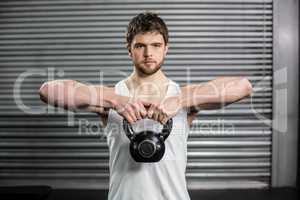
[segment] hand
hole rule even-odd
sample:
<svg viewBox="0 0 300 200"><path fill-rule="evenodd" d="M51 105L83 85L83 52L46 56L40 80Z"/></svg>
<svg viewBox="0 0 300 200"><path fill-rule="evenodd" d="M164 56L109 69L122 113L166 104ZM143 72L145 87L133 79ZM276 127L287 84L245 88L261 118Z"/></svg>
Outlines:
<svg viewBox="0 0 300 200"><path fill-rule="evenodd" d="M180 97L178 96L169 96L171 97L167 97L162 100L161 101L156 99L157 100L147 101L143 101L145 107L149 107L147 114L148 118L155 120L161 123L161 124L165 124L169 119L176 115L178 111L182 108L181 101Z"/></svg>
<svg viewBox="0 0 300 200"><path fill-rule="evenodd" d="M129 123L133 123L137 121L146 117L147 116L147 112L143 102L142 100L136 99L131 97L123 96L119 96L116 98L116 102L114 108L120 115L126 118Z"/></svg>

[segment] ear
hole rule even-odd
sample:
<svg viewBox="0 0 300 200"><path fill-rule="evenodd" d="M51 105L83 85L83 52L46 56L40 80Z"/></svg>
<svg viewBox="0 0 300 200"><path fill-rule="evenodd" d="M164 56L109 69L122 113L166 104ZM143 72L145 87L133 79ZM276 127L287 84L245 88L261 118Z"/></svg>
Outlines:
<svg viewBox="0 0 300 200"><path fill-rule="evenodd" d="M128 54L132 59L132 53L130 47L126 48L128 49Z"/></svg>
<svg viewBox="0 0 300 200"><path fill-rule="evenodd" d="M168 51L169 46L168 42L165 47L164 55L166 56Z"/></svg>

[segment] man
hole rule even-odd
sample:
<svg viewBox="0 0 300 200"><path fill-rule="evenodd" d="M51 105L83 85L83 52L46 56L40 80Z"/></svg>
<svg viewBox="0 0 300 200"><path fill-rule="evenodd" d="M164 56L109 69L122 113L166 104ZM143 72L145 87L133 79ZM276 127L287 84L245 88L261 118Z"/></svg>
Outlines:
<svg viewBox="0 0 300 200"><path fill-rule="evenodd" d="M109 200L186 200L190 199L186 185L185 174L187 159L187 134L191 123L200 109L215 109L237 101L251 94L252 88L248 80L242 77L221 77L207 83L181 86L166 77L161 68L168 51L168 30L163 20L154 13L146 12L136 16L129 23L126 37L128 51L134 65L134 71L129 77L119 82L112 88L101 85L86 85L73 80L57 80L44 83L41 87L39 92L42 100L50 104L68 109L84 109L99 114L105 125L110 156L109 164L110 170ZM129 141L122 128L123 118L127 119L129 123L136 124L146 118L165 124L169 118L173 118L173 128L170 135L165 142L166 152L162 160L156 163L137 163L131 157L129 151Z"/></svg>

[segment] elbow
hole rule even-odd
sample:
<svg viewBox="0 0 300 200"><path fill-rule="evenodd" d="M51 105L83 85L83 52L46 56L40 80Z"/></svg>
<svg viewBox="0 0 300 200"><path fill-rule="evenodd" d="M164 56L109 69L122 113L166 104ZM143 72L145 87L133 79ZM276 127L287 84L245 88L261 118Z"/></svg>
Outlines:
<svg viewBox="0 0 300 200"><path fill-rule="evenodd" d="M68 88L74 85L75 81L73 80L51 80L53 81L48 81L42 84L38 91L38 93L40 97L41 100L46 103L50 103L47 101L50 99L51 103L52 101L56 95L54 94L61 92L62 89L67 88Z"/></svg>
<svg viewBox="0 0 300 200"><path fill-rule="evenodd" d="M45 102L47 102L48 90L49 84L50 83L46 82L42 84L38 91L38 93L40 97L41 100Z"/></svg>
<svg viewBox="0 0 300 200"><path fill-rule="evenodd" d="M250 82L247 78L242 78L242 79L241 81L244 88L245 96L250 96L252 94L253 90L252 84Z"/></svg>

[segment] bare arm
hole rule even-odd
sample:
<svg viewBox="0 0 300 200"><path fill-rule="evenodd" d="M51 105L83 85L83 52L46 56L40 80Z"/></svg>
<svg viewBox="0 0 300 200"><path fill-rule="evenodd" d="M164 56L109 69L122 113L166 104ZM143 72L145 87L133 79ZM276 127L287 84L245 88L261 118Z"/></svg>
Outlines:
<svg viewBox="0 0 300 200"><path fill-rule="evenodd" d="M40 87L39 92L40 97L42 101L51 105L58 107L60 107L71 110L81 109L93 112L100 113L104 113L108 109L114 107L115 103L115 96L113 88L102 86L87 85L73 80L56 80L50 81L45 83Z"/></svg>
<svg viewBox="0 0 300 200"><path fill-rule="evenodd" d="M146 110L141 101L132 99L130 97L122 96L115 94L114 88L112 88L100 85L88 85L78 82L74 80L55 80L44 83L39 90L39 94L42 101L51 105L71 110L81 109L97 113L102 115L107 113L110 108L115 109L118 113L124 117L131 123L136 121L146 116Z"/></svg>
<svg viewBox="0 0 300 200"><path fill-rule="evenodd" d="M194 113L202 109L217 109L223 106L233 103L242 99L248 96L252 93L252 87L250 82L246 78L240 77L223 77L212 80L206 83L201 84L189 85L181 88L182 92L181 98L182 106L188 108L193 113Z"/></svg>

